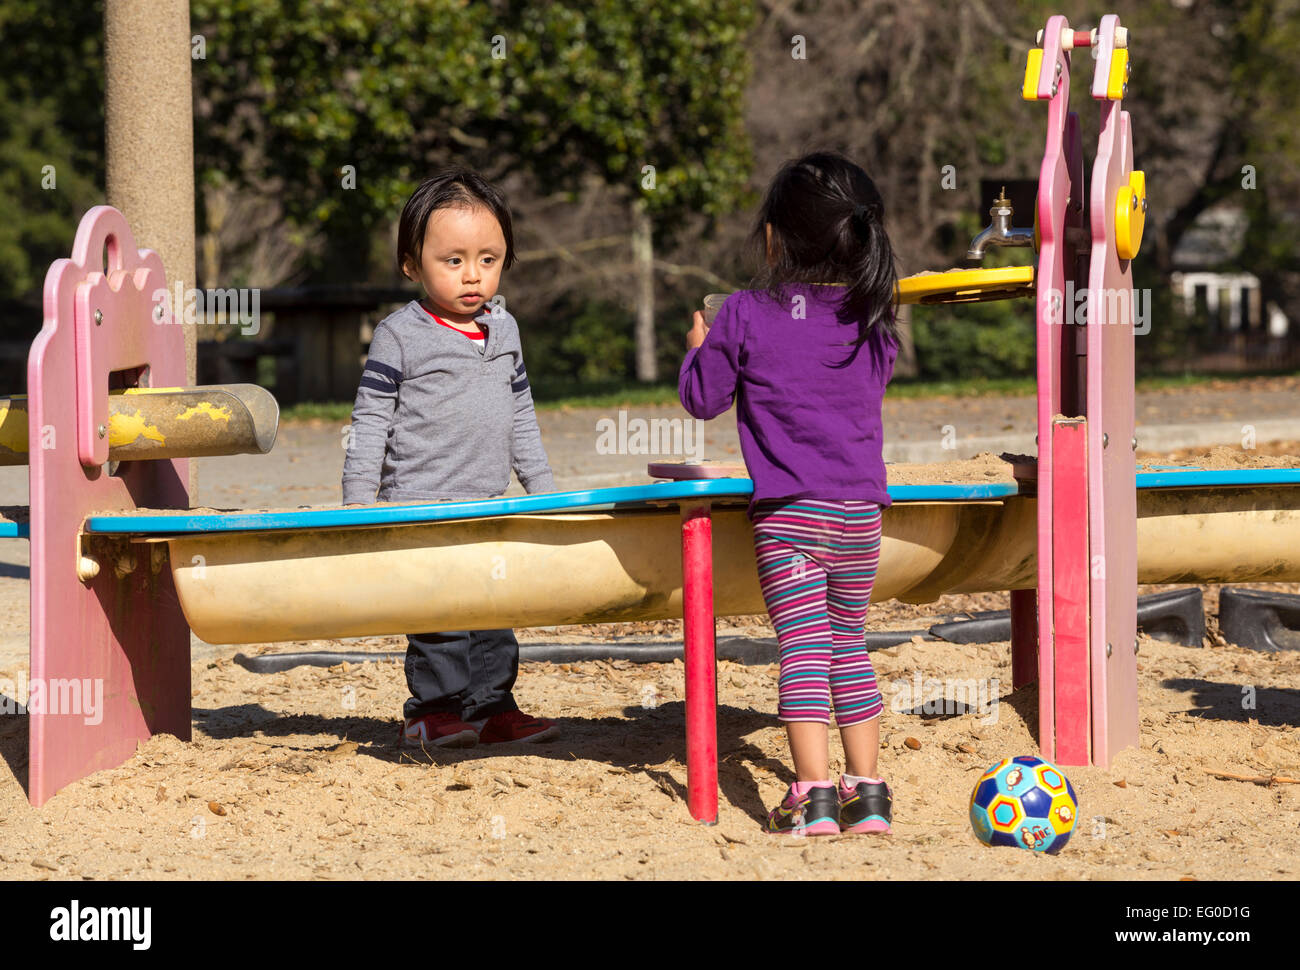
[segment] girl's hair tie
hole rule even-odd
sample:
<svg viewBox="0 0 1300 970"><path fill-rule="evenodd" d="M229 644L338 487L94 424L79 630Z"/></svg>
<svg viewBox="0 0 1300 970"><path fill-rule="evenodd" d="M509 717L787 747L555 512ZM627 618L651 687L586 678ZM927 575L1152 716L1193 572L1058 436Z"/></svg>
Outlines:
<svg viewBox="0 0 1300 970"><path fill-rule="evenodd" d="M864 223L869 222L870 217L880 215L877 207L864 204L855 204L853 212L853 217L857 220Z"/></svg>

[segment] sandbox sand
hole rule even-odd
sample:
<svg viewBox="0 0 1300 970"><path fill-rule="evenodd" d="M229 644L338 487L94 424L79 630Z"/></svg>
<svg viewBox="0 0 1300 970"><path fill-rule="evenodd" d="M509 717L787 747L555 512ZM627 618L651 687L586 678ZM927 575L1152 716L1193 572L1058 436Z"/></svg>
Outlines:
<svg viewBox="0 0 1300 970"><path fill-rule="evenodd" d="M564 733L550 742L413 753L395 744L406 689L400 663L379 662L255 675L232 661L233 654L319 649L403 651L403 638L244 646L192 664L193 741L156 735L125 764L71 784L37 810L25 798L27 717L3 718L0 751L10 768L0 779L0 875L9 879L523 878L680 879L831 878L854 879L1293 879L1300 875L1300 785L1229 780L1215 775L1300 779L1300 653L1263 654L1225 644L1211 616L1204 647L1180 647L1140 638L1141 745L1121 752L1110 768L1072 768L1067 771L1080 799L1079 823L1070 844L1056 857L979 845L966 819L969 794L979 772L1005 756L1037 752L1037 687L1011 690L1009 645L912 642L872 653L885 696L880 767L896 793L893 835L798 839L766 836L760 822L794 777L776 707L776 667L718 664L720 824L710 828L691 821L686 806L682 665L623 662L522 663L515 695L525 710L558 720ZM1006 593L947 597L922 607L892 602L871 607L869 629L912 629L925 617L1007 606ZM579 633L614 639L632 634L681 641L681 622L649 623L518 631L523 643ZM938 480L990 481L1009 474L1009 463L983 456L945 466ZM773 638L766 616L727 618L732 633ZM906 468L891 465L891 480L908 481ZM833 771L841 769L838 740L832 740ZM1206 611L1212 614L1218 588L1208 587Z"/></svg>
<svg viewBox="0 0 1300 970"><path fill-rule="evenodd" d="M1164 453L1138 452L1139 469L1149 470L1154 466L1183 465L1209 470L1228 470L1242 468L1300 468L1300 442L1272 442L1249 450L1235 447L1221 446L1210 448L1190 448Z"/></svg>
<svg viewBox="0 0 1300 970"><path fill-rule="evenodd" d="M1003 483L1015 483L1013 460L1018 456L997 456L990 453L981 453L973 458L939 463L890 463L886 465L889 485L974 484Z"/></svg>
<svg viewBox="0 0 1300 970"><path fill-rule="evenodd" d="M226 658L193 664L194 739L155 736L126 764L74 783L37 810L28 804L16 776L25 774L26 718L8 718L0 748L12 771L0 782L0 815L6 828L0 871L8 879L507 878L662 878L1180 879L1295 878L1300 872L1300 786L1216 779L1210 772L1300 778L1300 655L1166 645L1143 637L1139 654L1142 747L1123 751L1110 769L1072 768L1068 772L1080 799L1080 824L1071 842L1057 858L981 846L965 818L970 789L981 770L1007 755L1036 752L1036 687L1011 691L1008 644L907 643L872 654L888 705L882 724L881 769L896 791L893 836L777 840L761 832L761 819L793 778L776 710L776 666L719 665L720 824L712 828L693 823L685 807L683 666L600 661L571 664L523 663L515 692L523 709L557 719L564 734L551 742L420 753L396 747L397 716L406 694L400 664L387 662L253 674ZM402 650L401 638L374 638L348 649ZM276 652L338 644L268 644ZM933 611L952 612L963 598L946 597ZM970 711L952 685L970 686ZM667 621L663 632L680 636L680 621ZM933 702L946 681L950 702Z"/></svg>

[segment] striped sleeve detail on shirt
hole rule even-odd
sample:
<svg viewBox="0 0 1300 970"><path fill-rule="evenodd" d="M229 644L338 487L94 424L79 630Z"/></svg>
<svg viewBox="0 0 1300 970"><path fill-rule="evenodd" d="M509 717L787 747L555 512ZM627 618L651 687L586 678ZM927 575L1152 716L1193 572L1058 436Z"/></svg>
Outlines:
<svg viewBox="0 0 1300 970"><path fill-rule="evenodd" d="M529 388L529 382L525 370L525 365L521 362L512 379L511 389L514 394Z"/></svg>
<svg viewBox="0 0 1300 970"><path fill-rule="evenodd" d="M360 380L360 386L388 394L396 394L403 377L401 371L388 365L372 360L368 360L363 369L363 374Z"/></svg>

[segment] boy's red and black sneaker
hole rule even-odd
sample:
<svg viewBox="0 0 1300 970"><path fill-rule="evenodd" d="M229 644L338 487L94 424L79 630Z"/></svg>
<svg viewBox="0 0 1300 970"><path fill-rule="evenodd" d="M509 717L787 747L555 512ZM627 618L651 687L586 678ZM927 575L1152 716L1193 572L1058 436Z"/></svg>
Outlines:
<svg viewBox="0 0 1300 970"><path fill-rule="evenodd" d="M455 714L448 712L438 712L415 718L404 719L401 742L404 746L417 748L424 747L471 747L478 743L479 737L478 731Z"/></svg>
<svg viewBox="0 0 1300 970"><path fill-rule="evenodd" d="M480 722L472 722L478 729L478 742L484 744L502 743L518 741L535 742L551 738L559 733L559 728L555 723L549 720L528 715L518 710L511 710L494 715Z"/></svg>

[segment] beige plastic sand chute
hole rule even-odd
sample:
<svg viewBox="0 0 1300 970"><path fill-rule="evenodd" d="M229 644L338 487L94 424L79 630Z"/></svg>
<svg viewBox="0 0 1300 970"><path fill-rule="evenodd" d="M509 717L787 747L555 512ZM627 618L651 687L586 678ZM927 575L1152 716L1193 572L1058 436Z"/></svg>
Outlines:
<svg viewBox="0 0 1300 970"><path fill-rule="evenodd" d="M669 619L682 616L681 519L675 508L632 511L507 515L406 525L283 531L214 533L151 538L169 545L178 595L192 629L208 642L242 643L398 633L422 629L468 629ZM1138 506L1138 574L1140 583L1300 581L1300 488L1140 488ZM1033 588L1036 574L1036 499L1019 493L999 500L897 502L886 511L875 599L930 603L942 595ZM714 604L719 616L765 612L755 564L752 532L742 506L719 504L713 510Z"/></svg>
<svg viewBox="0 0 1300 970"><path fill-rule="evenodd" d="M273 395L263 387L249 384L169 388L132 388L111 392L108 397L108 421L103 431L109 442L109 461L125 461L269 453L274 443L278 429L279 407ZM0 397L0 465L27 465L29 444L27 399L25 395Z"/></svg>

